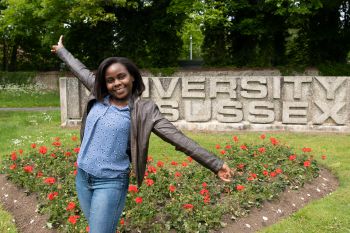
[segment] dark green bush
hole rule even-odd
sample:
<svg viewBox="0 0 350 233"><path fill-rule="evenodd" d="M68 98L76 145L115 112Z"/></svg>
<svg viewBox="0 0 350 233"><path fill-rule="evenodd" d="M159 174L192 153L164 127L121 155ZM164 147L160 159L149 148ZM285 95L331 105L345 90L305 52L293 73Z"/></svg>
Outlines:
<svg viewBox="0 0 350 233"><path fill-rule="evenodd" d="M327 76L349 76L350 74L350 64L336 63L326 63L318 65L318 68L320 72L320 75Z"/></svg>
<svg viewBox="0 0 350 233"><path fill-rule="evenodd" d="M164 77L173 75L177 70L177 67L169 67L165 68L150 68L148 69L151 74L155 76L162 76Z"/></svg>
<svg viewBox="0 0 350 233"><path fill-rule="evenodd" d="M12 84L23 85L32 84L36 74L35 72L0 72L0 85Z"/></svg>

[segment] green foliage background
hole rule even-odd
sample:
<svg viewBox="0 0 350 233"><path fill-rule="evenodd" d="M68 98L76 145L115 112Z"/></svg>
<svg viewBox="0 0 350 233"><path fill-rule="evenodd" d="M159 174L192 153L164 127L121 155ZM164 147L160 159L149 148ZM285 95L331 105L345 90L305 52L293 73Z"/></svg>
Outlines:
<svg viewBox="0 0 350 233"><path fill-rule="evenodd" d="M106 1L94 0L2 0L0 4L0 55L1 63L0 70L8 71L23 70L59 70L59 60L51 55L49 49L52 44L56 43L61 34L65 35L65 44L68 49L90 68L95 69L101 60L108 56L127 56L142 68L161 68L178 66L178 60L189 59L190 35L193 39L193 59L202 59L207 66L254 67L287 66L293 67L320 66L324 64L346 64L350 45L350 1L342 0L307 0L303 1L287 0L267 0L263 1L249 0L162 0L158 1L146 0L110 0Z"/></svg>

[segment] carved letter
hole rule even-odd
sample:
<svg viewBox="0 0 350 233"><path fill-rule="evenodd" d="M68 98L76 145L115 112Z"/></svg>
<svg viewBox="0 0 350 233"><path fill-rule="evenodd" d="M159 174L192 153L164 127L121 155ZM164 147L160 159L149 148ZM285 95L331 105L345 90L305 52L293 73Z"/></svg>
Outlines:
<svg viewBox="0 0 350 233"><path fill-rule="evenodd" d="M141 78L143 79L143 82L145 86L145 90L143 91L142 96L144 98L148 98L150 97L149 84L149 79L150 78L146 77Z"/></svg>
<svg viewBox="0 0 350 233"><path fill-rule="evenodd" d="M168 78L162 78L165 79L170 79L170 83L166 91L165 91L161 82L159 78L157 77L153 77L152 80L158 93L161 99L162 98L169 98L171 97L173 93L179 78L178 77Z"/></svg>
<svg viewBox="0 0 350 233"><path fill-rule="evenodd" d="M328 104L324 102L320 101L315 101L315 105L319 107L319 108L323 113L316 118L314 119L314 123L317 124L323 124L329 117L333 119L336 124L340 125L344 125L346 121L346 118L342 118L341 116L337 114L345 105L346 104L345 102L341 102Z"/></svg>
<svg viewBox="0 0 350 233"><path fill-rule="evenodd" d="M210 81L210 98L215 98L217 97L217 93L228 93L231 99L237 98L236 97L236 93L235 89L237 88L237 83L236 81L237 79L229 77L218 77L214 78L211 78ZM225 84L227 85L225 86L218 87L218 83Z"/></svg>
<svg viewBox="0 0 350 233"><path fill-rule="evenodd" d="M283 102L283 108L282 119L282 123L289 124L306 124L307 122L307 113L306 108L308 107L308 103L306 102ZM291 117L294 116L296 117Z"/></svg>
<svg viewBox="0 0 350 233"><path fill-rule="evenodd" d="M235 101L224 100L222 101L218 101L217 113L217 119L219 122L223 122L234 123L241 122L243 119L243 113L241 109L242 109L242 103Z"/></svg>
<svg viewBox="0 0 350 233"><path fill-rule="evenodd" d="M249 114L248 117L248 121L252 122L253 123L260 123L264 124L265 123L269 123L273 122L275 117L274 112L273 110L269 110L274 108L274 104L270 102L264 101L254 101L250 103L248 109Z"/></svg>
<svg viewBox="0 0 350 233"><path fill-rule="evenodd" d="M176 101L158 101L158 105L161 113L170 121L177 121L179 118L179 112L177 108L178 108L178 102Z"/></svg>
<svg viewBox="0 0 350 233"><path fill-rule="evenodd" d="M299 77L291 77L287 76L289 77L284 77L284 82L289 83L294 83L294 87L293 98L296 99L301 99L302 97L302 84L305 83L311 83L312 81L312 77L307 77L303 76Z"/></svg>
<svg viewBox="0 0 350 233"><path fill-rule="evenodd" d="M196 101L190 100L184 100L185 112L185 120L191 122L206 122L210 120L211 118L211 100L194 100Z"/></svg>
<svg viewBox="0 0 350 233"><path fill-rule="evenodd" d="M274 99L278 99L281 98L281 77L273 77L273 97Z"/></svg>
<svg viewBox="0 0 350 233"><path fill-rule="evenodd" d="M332 77L331 79L328 77L316 77L316 78L323 87L325 88L326 92L327 99L332 100L335 98L335 91L343 84L346 79L346 77L338 77L336 78Z"/></svg>
<svg viewBox="0 0 350 233"><path fill-rule="evenodd" d="M191 77L187 78L182 78L182 97L187 98L205 98L205 91L204 89L205 77ZM196 91L190 91L192 90L198 90ZM197 83L198 84L193 84L193 83Z"/></svg>
<svg viewBox="0 0 350 233"><path fill-rule="evenodd" d="M266 77L260 76L262 77L245 77L241 79L241 88L242 86L241 96L247 98L251 98L255 99L260 98L265 98L267 95L267 89L266 85L260 85L263 84L267 84Z"/></svg>

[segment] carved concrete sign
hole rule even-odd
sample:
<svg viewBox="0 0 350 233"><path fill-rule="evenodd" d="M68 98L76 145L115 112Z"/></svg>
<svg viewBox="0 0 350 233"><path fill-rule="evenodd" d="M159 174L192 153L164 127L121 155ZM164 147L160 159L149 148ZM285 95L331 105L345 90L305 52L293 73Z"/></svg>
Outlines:
<svg viewBox="0 0 350 233"><path fill-rule="evenodd" d="M156 102L164 116L174 123L178 128L192 130L202 130L225 131L242 129L249 130L278 130L313 131L329 131L350 132L350 121L349 117L350 103L350 96L349 89L350 77L296 76L219 76L213 77L197 76L189 77L144 77L146 88L142 98L151 98ZM85 99L88 93L84 89L74 78L60 78L61 92L61 110L63 114L62 125L69 125L80 120Z"/></svg>

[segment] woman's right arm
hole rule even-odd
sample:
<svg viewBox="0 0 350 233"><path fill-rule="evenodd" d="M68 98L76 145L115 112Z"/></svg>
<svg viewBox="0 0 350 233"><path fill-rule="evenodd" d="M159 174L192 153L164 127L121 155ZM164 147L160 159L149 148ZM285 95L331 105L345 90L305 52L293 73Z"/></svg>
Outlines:
<svg viewBox="0 0 350 233"><path fill-rule="evenodd" d="M70 53L63 45L63 36L61 36L59 40L57 45L53 45L51 49L51 52L57 54L60 59L67 65L72 72L83 84L90 92L93 89L95 80L95 74L88 69L87 69L85 65L83 64Z"/></svg>

